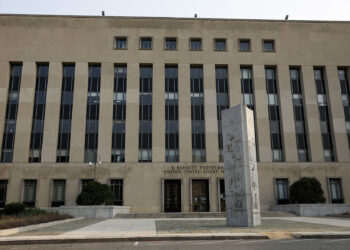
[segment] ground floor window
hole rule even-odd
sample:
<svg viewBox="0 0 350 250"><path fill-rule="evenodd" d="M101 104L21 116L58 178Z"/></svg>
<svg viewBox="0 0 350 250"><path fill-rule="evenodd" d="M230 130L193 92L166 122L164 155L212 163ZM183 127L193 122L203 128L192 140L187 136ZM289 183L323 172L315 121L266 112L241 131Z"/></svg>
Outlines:
<svg viewBox="0 0 350 250"><path fill-rule="evenodd" d="M110 182L110 186L112 191L114 195L114 205L117 205L122 206L123 204L123 180L121 179L111 179Z"/></svg>
<svg viewBox="0 0 350 250"><path fill-rule="evenodd" d="M164 212L181 212L181 180L164 180Z"/></svg>
<svg viewBox="0 0 350 250"><path fill-rule="evenodd" d="M95 181L92 179L81 179L81 192L83 190L86 185L90 182Z"/></svg>
<svg viewBox="0 0 350 250"><path fill-rule="evenodd" d="M52 199L51 206L53 207L57 207L65 205L65 196L66 180L62 179L54 179L53 182Z"/></svg>
<svg viewBox="0 0 350 250"><path fill-rule="evenodd" d="M220 205L220 212L226 212L226 207L225 190L225 186L224 179L220 179L219 182L219 189Z"/></svg>
<svg viewBox="0 0 350 250"><path fill-rule="evenodd" d="M27 205L29 207L35 207L36 196L37 180L24 180L24 188L23 203Z"/></svg>
<svg viewBox="0 0 350 250"><path fill-rule="evenodd" d="M205 179L196 179L198 180L193 179L192 182L192 211L195 212L209 212L209 181Z"/></svg>
<svg viewBox="0 0 350 250"><path fill-rule="evenodd" d="M276 204L280 205L283 204L289 204L289 188L288 179L286 178L277 178L275 179L276 199Z"/></svg>
<svg viewBox="0 0 350 250"><path fill-rule="evenodd" d="M341 178L330 178L328 179L329 183L330 195L331 203L344 203L342 188Z"/></svg>
<svg viewBox="0 0 350 250"><path fill-rule="evenodd" d="M8 180L0 180L0 208L3 208L5 206L6 200L7 188Z"/></svg>

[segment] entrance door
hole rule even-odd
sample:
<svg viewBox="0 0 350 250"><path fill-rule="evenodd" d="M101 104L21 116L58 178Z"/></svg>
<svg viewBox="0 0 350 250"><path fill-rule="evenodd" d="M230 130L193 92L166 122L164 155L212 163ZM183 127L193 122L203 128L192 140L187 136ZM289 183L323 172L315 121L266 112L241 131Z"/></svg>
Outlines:
<svg viewBox="0 0 350 250"><path fill-rule="evenodd" d="M164 180L164 211L167 212L181 212L181 180Z"/></svg>
<svg viewBox="0 0 350 250"><path fill-rule="evenodd" d="M226 212L226 207L225 190L225 186L224 179L220 179L220 185L219 183L220 193L220 211L222 212Z"/></svg>
<svg viewBox="0 0 350 250"><path fill-rule="evenodd" d="M209 185L208 180L192 180L192 211L197 212L209 212Z"/></svg>

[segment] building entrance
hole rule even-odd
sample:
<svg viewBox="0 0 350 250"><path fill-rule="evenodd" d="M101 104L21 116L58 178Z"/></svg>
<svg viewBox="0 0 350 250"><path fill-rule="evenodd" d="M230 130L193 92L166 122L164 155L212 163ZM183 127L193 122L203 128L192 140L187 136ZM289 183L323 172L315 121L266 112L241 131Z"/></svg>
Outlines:
<svg viewBox="0 0 350 250"><path fill-rule="evenodd" d="M164 212L181 212L181 180L164 180Z"/></svg>
<svg viewBox="0 0 350 250"><path fill-rule="evenodd" d="M208 180L192 180L192 211L195 212L209 212L209 184Z"/></svg>
<svg viewBox="0 0 350 250"><path fill-rule="evenodd" d="M220 212L226 212L226 207L225 190L225 186L224 179L220 179L219 187L220 193Z"/></svg>

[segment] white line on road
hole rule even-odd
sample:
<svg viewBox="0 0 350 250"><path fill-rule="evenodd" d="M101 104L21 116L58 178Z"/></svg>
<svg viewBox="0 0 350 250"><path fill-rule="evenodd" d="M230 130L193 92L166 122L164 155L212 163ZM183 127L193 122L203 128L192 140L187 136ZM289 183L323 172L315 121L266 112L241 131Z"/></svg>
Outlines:
<svg viewBox="0 0 350 250"><path fill-rule="evenodd" d="M134 246L137 246L139 243L137 240L134 244Z"/></svg>

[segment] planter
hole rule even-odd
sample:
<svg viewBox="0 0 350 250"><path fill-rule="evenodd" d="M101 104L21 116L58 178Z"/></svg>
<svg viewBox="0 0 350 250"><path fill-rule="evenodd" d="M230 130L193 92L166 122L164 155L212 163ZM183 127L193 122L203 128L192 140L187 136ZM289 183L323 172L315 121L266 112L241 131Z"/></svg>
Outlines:
<svg viewBox="0 0 350 250"><path fill-rule="evenodd" d="M59 213L60 214L66 214L70 215L74 217L83 217L91 219L108 219L115 218L117 214L125 214L130 213L130 207L124 206L102 205L100 206L62 206L58 208L47 208L47 210L51 211L55 211Z"/></svg>
<svg viewBox="0 0 350 250"><path fill-rule="evenodd" d="M293 213L299 216L318 217L332 215L339 215L345 213L349 213L350 211L350 205L346 204L291 204L287 205L274 205L270 206L270 211L274 211L285 212Z"/></svg>

